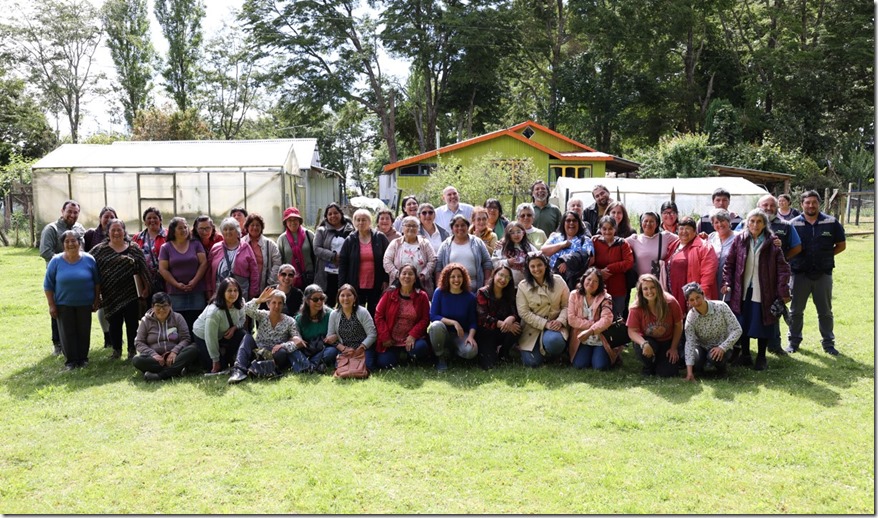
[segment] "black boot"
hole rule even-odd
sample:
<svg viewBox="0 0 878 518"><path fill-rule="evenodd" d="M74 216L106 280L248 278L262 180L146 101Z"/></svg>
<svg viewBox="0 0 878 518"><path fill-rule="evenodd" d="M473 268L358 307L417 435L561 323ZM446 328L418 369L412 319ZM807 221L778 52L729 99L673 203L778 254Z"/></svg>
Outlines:
<svg viewBox="0 0 878 518"><path fill-rule="evenodd" d="M749 343L749 339L741 343L741 353L736 362L735 365L742 366L751 366L753 363L752 357L750 351Z"/></svg>
<svg viewBox="0 0 878 518"><path fill-rule="evenodd" d="M766 369L767 365L766 353L767 347L765 340L760 339L758 342L758 346L757 357L755 362L752 368L757 371L761 371Z"/></svg>

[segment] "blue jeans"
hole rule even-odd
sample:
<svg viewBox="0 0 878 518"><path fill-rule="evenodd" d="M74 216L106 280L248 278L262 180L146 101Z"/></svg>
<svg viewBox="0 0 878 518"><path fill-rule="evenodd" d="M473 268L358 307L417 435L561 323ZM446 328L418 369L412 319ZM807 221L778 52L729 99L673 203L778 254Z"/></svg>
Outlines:
<svg viewBox="0 0 878 518"><path fill-rule="evenodd" d="M607 370L610 366L610 358L603 346L593 346L581 344L577 350L572 363L576 369L585 369L590 367L596 370Z"/></svg>
<svg viewBox="0 0 878 518"><path fill-rule="evenodd" d="M401 352L405 349L403 347L393 346L380 353L376 352L376 365L377 369L392 368L399 364ZM425 338L417 339L412 348L408 353L409 357L413 360L418 361L422 360L430 355L430 346Z"/></svg>
<svg viewBox="0 0 878 518"><path fill-rule="evenodd" d="M454 327L450 328L440 321L433 321L428 328L428 333L434 354L438 358L447 360L450 355L450 350L454 350L459 357L466 359L473 359L477 354L478 348L466 343L465 337L458 337Z"/></svg>
<svg viewBox="0 0 878 518"><path fill-rule="evenodd" d="M542 365L546 359L555 358L561 355L566 347L566 341L561 333L557 331L544 330L542 334L542 345L548 355L544 358L540 352L539 341L534 346L534 351L521 351L521 358L524 365L530 367L538 367Z"/></svg>

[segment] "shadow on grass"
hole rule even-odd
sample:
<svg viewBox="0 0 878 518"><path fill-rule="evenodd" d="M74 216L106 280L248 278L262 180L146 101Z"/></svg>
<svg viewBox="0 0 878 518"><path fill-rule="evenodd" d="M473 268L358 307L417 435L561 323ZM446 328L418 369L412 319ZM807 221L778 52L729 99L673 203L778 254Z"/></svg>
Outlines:
<svg viewBox="0 0 878 518"><path fill-rule="evenodd" d="M752 395L765 389L782 391L827 407L839 405L844 390L861 380L875 377L872 367L847 356L830 357L824 353L801 349L797 354L780 357L769 354L768 370L759 372L743 367L730 367L727 377L718 377L710 372L702 374L693 384L684 381L685 370L672 379L641 375L641 368L632 350L623 351L623 365L610 371L578 370L559 362L553 362L536 369L524 367L519 361L503 363L495 369L484 371L473 361L453 360L447 373L439 373L430 365L406 365L373 373L371 377L409 389L420 389L428 379L438 381L460 390L470 390L485 384L501 382L512 388L521 389L534 384L553 391L576 383L586 385L589 389L614 390L637 388L647 390L673 404L685 404L708 387L713 387L713 395L717 400L733 401L743 395ZM230 390L252 391L253 383L290 383L313 386L322 383L326 375L289 373L276 380L250 379L234 387L227 384L227 376L206 377L199 371L183 377L156 383L147 383L129 362L109 359L110 349L92 349L91 362L87 368L64 373L62 358L48 355L0 380L12 396L21 399L45 397L53 391L74 391L126 380L135 388L151 393L168 384L188 383L212 397L220 397ZM338 383L352 384L369 380L333 380Z"/></svg>

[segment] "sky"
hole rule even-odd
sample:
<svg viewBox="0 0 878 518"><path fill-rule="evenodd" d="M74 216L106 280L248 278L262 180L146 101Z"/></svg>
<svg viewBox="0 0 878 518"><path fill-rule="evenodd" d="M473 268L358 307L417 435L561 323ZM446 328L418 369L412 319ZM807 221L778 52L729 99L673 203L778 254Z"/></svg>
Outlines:
<svg viewBox="0 0 878 518"><path fill-rule="evenodd" d="M121 109L113 94L101 97L93 97L84 106L85 113L80 124L81 140L95 133L106 132L128 132L124 122L113 122L110 108L118 108L120 114ZM233 12L242 6L244 0L205 0L205 17L202 24L203 33L206 41L220 30L224 22L232 22ZM153 13L153 0L148 0L151 26L151 36L154 47L161 57L166 53L168 45L162 34L158 22ZM109 78L114 78L116 74L110 53L103 40L96 54L96 71L103 73ZM393 59L385 55L381 61L384 72L401 77L407 76L408 65L404 62ZM157 76L153 93L157 107L172 102L160 84L162 78ZM62 114L58 122L52 114L47 114L51 126L58 129L63 137L70 134L66 116ZM0 6L4 7L4 12L11 12L14 0L0 0ZM103 4L103 0L89 0L98 8ZM106 81L102 86L108 87L110 83ZM6 18L0 14L0 19Z"/></svg>

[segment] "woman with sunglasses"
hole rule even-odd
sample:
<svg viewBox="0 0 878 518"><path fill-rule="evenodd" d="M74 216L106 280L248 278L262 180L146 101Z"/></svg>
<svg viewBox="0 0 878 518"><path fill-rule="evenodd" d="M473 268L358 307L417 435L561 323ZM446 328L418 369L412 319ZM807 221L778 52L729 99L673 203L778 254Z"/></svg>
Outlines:
<svg viewBox="0 0 878 518"><path fill-rule="evenodd" d="M435 223L435 210L432 204L428 203L422 203L418 210L420 225L420 235L427 239L433 248L434 253L438 252L440 246L450 235L448 231Z"/></svg>
<svg viewBox="0 0 878 518"><path fill-rule="evenodd" d="M322 288L314 283L304 289L304 304L300 313L294 317L301 336L292 338L297 348L292 354L292 364L306 362L311 365L309 371L322 373L326 372L327 364L334 365L338 351L334 348L327 348L324 340L328 334L329 318L332 310L326 306L325 302L327 298Z"/></svg>
<svg viewBox="0 0 878 518"><path fill-rule="evenodd" d="M583 273L594 261L594 247L591 239L586 232L585 224L575 212L567 211L562 216L557 230L551 234L546 242L541 248L541 252L548 258L552 271L560 274L566 281L569 287L574 286ZM577 256L576 260L567 261L572 256Z"/></svg>
<svg viewBox="0 0 878 518"><path fill-rule="evenodd" d="M290 264L282 264L278 270L278 283L276 288L284 293L286 297L285 304L281 312L294 318L298 314L302 305L304 297L302 291L294 286L294 281L297 273L294 267ZM259 309L268 309L267 305L263 305Z"/></svg>
<svg viewBox="0 0 878 518"><path fill-rule="evenodd" d="M529 240L535 247L539 248L547 239L545 232L533 225L534 222L535 212L531 203L522 203L517 207L516 214L516 219L524 228Z"/></svg>

